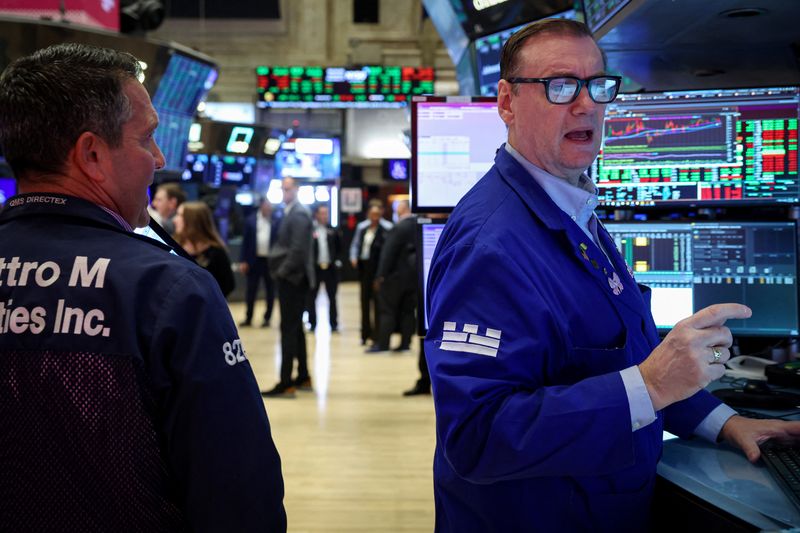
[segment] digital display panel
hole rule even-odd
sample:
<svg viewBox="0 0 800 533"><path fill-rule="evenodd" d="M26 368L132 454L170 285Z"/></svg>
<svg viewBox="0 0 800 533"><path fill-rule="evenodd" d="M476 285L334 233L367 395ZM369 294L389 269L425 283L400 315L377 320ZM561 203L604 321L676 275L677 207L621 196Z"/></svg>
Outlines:
<svg viewBox="0 0 800 533"><path fill-rule="evenodd" d="M422 308L418 314L418 333L424 336L427 332L429 323L427 312L427 283L433 256L440 237L445 225L443 222L418 222L418 249L421 253L417 253L418 261L417 270L420 276L418 287L421 292L418 298Z"/></svg>
<svg viewBox="0 0 800 533"><path fill-rule="evenodd" d="M337 67L263 66L257 68L257 106L262 107L401 107L406 105L412 96L434 93L435 70L430 67L373 66L354 68Z"/></svg>
<svg viewBox="0 0 800 533"><path fill-rule="evenodd" d="M733 222L633 223L609 223L605 226L639 282L652 288L651 310L657 326L663 330L672 328L677 322L712 304L729 302L745 304L753 310L752 318L742 320L730 320L725 323L735 334L758 336L798 336L798 302L796 226L794 222Z"/></svg>
<svg viewBox="0 0 800 533"><path fill-rule="evenodd" d="M754 204L795 203L800 201L800 186L798 182L798 117L800 113L800 92L797 87L679 91L621 95L606 108L604 139L601 151L591 170L599 190L600 204L608 206L650 206L660 204Z"/></svg>
<svg viewBox="0 0 800 533"><path fill-rule="evenodd" d="M416 212L450 212L458 202L493 165L496 151L506 140L507 134L505 125L498 115L496 99L484 97L460 97L442 98L416 98L412 103L412 175L411 188L412 210Z"/></svg>
<svg viewBox="0 0 800 533"><path fill-rule="evenodd" d="M500 55L505 42L515 33L527 25L528 23L475 39L475 56L479 89L480 94L484 96L497 96L497 85L500 78ZM564 12L551 15L547 18L559 18L576 19L576 10L569 10Z"/></svg>
<svg viewBox="0 0 800 533"><path fill-rule="evenodd" d="M257 168L257 161L255 157L245 156L198 154L187 154L185 166L181 177L184 182L204 183L213 187L219 188L223 185L235 185L240 186L251 185Z"/></svg>
<svg viewBox="0 0 800 533"><path fill-rule="evenodd" d="M596 31L609 21L615 15L627 5L630 3L630 0L583 0L584 11L585 15L585 22L592 32Z"/></svg>
<svg viewBox="0 0 800 533"><path fill-rule="evenodd" d="M159 116L159 125L155 133L155 139L165 158L165 170L183 170L185 156L187 149L189 133L198 104L212 87L217 77L217 68L208 63L202 62L173 51L166 69L160 80L152 100L153 104Z"/></svg>
<svg viewBox="0 0 800 533"><path fill-rule="evenodd" d="M287 177L316 180L333 180L340 177L341 169L341 159L339 139L333 138L292 138L284 141L275 156L275 178L280 179Z"/></svg>
<svg viewBox="0 0 800 533"><path fill-rule="evenodd" d="M386 167L386 174L389 179L397 181L407 181L409 178L409 159L390 159L385 161Z"/></svg>

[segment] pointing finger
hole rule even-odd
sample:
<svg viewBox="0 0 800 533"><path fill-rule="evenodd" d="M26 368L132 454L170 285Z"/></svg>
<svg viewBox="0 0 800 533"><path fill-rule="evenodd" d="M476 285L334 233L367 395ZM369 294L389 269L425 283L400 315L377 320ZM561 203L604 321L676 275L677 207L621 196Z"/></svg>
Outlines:
<svg viewBox="0 0 800 533"><path fill-rule="evenodd" d="M702 309L683 321L688 325L696 329L702 329L710 327L718 327L723 325L728 319L744 319L752 316L752 310L745 305L733 303L726 303L712 305Z"/></svg>

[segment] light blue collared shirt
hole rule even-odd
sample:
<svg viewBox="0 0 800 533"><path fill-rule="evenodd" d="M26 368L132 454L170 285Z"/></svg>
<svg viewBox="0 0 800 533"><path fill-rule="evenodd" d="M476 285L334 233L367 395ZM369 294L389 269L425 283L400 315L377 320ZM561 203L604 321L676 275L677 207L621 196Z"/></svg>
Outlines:
<svg viewBox="0 0 800 533"><path fill-rule="evenodd" d="M578 186L574 186L564 179L552 175L531 163L507 142L504 149L518 162L519 162L558 207L568 215L589 238L608 256L600 243L597 232L598 221L594 212L599 202L595 185L585 173L580 176ZM632 432L642 428L657 420L655 411L638 366L633 366L620 371L629 403ZM713 410L695 429L695 435L715 443L724 423L737 412L723 404Z"/></svg>

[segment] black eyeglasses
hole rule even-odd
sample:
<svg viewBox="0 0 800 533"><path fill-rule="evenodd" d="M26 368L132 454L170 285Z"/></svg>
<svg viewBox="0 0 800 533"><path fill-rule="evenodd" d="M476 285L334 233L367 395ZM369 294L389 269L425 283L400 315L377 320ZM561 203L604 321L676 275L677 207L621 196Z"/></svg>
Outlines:
<svg viewBox="0 0 800 533"><path fill-rule="evenodd" d="M576 100L583 86L586 84L590 98L596 103L605 104L612 102L616 97L621 84L621 76L602 75L583 79L567 76L540 78L533 78L513 77L506 80L510 83L543 83L545 87L545 94L550 103L559 105L572 103Z"/></svg>

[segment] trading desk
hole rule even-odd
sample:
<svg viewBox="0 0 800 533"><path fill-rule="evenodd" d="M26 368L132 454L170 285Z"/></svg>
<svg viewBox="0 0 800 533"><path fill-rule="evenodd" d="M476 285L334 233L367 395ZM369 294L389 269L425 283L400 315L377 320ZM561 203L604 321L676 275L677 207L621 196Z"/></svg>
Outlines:
<svg viewBox="0 0 800 533"><path fill-rule="evenodd" d="M698 439L686 440L676 438L665 441L662 458L657 468L658 475L663 479L681 488L706 503L758 529L777 530L800 526L800 513L783 493L763 464L751 464L741 451L726 444L716 445Z"/></svg>

